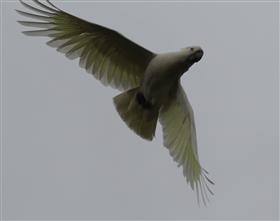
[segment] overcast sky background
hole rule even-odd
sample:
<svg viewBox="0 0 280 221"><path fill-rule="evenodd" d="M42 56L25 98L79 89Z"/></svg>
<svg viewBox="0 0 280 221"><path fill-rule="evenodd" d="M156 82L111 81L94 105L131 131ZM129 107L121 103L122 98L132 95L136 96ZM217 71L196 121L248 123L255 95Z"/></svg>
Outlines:
<svg viewBox="0 0 280 221"><path fill-rule="evenodd" d="M59 7L78 16L119 31L130 39L155 52L175 51L187 46L200 45L204 51L204 57L182 77L182 82L195 112L200 160L216 184L213 189L215 194L207 208L198 207L195 194L185 180L181 169L177 167L162 144L161 127L158 123L155 141L149 142L141 139L126 127L114 109L112 99L119 91L104 86L78 66L77 61L71 61L45 44L48 39L27 37L19 33L26 28L19 25L15 20L25 20L13 10L24 8L17 2L3 2L3 83L3 196L3 217L13 219L62 219L124 218L169 219L179 218L220 219L276 219L278 215L279 154L278 145L278 51L279 47L278 20L279 9L278 3L260 2L234 2L134 3L63 2L55 3Z"/></svg>

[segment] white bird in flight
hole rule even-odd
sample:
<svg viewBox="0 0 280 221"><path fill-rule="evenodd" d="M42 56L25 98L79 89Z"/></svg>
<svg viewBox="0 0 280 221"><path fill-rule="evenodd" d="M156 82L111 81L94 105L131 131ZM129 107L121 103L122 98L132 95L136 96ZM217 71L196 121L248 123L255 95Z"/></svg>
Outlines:
<svg viewBox="0 0 280 221"><path fill-rule="evenodd" d="M46 43L50 46L58 49L56 50L63 53L70 59L79 58L81 67L91 74L105 85L109 85L124 92L113 98L116 109L126 125L141 137L147 140L152 140L154 136L158 119L162 126L164 143L173 158L183 169L183 173L187 181L196 192L198 201L202 200L205 204L208 199L207 192L213 194L208 183L214 184L207 176L208 172L200 165L197 149L196 133L193 110L180 83L180 78L191 66L202 58L203 50L199 47L188 47L176 52L157 54L150 51L133 42L114 30L78 18L58 8L47 0L46 4L33 0L38 8L21 1L22 5L33 12L32 13L16 10L19 14L40 21L19 21L21 25L39 28L39 30L26 31L22 32L29 36L46 36L52 39Z"/></svg>

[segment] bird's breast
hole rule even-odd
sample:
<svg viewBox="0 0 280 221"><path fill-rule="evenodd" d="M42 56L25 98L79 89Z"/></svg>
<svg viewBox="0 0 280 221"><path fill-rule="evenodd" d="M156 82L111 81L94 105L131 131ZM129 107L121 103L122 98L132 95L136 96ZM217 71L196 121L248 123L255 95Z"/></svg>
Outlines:
<svg viewBox="0 0 280 221"><path fill-rule="evenodd" d="M146 99L152 103L160 106L162 104L168 100L172 94L176 92L177 87L180 77L182 74L182 69L179 61L175 60L173 56L162 56L154 59L148 66L145 72L143 83L141 89Z"/></svg>

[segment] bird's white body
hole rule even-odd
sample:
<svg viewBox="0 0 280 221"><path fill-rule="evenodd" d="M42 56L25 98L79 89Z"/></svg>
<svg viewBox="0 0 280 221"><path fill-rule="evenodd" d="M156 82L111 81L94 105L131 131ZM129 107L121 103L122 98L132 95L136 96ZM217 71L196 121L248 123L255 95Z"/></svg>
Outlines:
<svg viewBox="0 0 280 221"><path fill-rule="evenodd" d="M145 70L143 82L140 90L144 95L144 96L150 103L155 105L160 106L166 103L171 97L175 95L177 90L180 78L188 69L193 63L197 62L201 58L193 59L196 57L190 57L196 53L203 55L203 53L200 47L193 47L191 48L185 48L178 52L174 52L159 54L153 58Z"/></svg>
<svg viewBox="0 0 280 221"><path fill-rule="evenodd" d="M141 90L147 100L153 104L159 106L164 103L167 98L172 95L172 91L176 90L181 75L182 75L185 64L183 62L184 58L184 54L181 52L174 52L172 53L160 54L155 57L150 63L147 68L144 75L143 83L140 90Z"/></svg>

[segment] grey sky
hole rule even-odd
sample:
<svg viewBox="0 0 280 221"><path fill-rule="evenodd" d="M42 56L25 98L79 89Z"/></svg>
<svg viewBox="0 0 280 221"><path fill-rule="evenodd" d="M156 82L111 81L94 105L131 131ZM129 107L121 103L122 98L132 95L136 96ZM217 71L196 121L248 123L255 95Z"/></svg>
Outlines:
<svg viewBox="0 0 280 221"><path fill-rule="evenodd" d="M243 218L276 219L278 215L279 152L278 147L278 73L279 47L278 20L279 10L278 3L252 2L234 3L226 2L142 3L138 2L116 3L72 2L56 2L61 8L78 16L119 31L130 39L155 52L175 51L187 46L198 45L204 49L204 57L182 77L182 83L195 112L200 160L216 184L213 189L215 194L207 208L198 208L195 194L187 184L182 173L163 146L161 128L158 123L155 141L149 142L141 139L128 129L119 117L113 106L112 97L120 92L103 85L78 66L77 61L71 61L45 44L47 39L26 37L19 32L25 29L15 22L22 19L13 9L23 9L19 2L3 2L3 83L3 191L3 216L10 219L23 218L49 219L56 218L88 219L97 218L172 218L226 219Z"/></svg>

